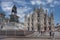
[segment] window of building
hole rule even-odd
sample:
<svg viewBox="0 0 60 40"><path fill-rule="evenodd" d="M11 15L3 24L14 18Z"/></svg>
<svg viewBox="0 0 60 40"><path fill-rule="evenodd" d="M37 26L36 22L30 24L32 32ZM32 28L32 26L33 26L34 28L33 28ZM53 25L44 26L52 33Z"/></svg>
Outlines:
<svg viewBox="0 0 60 40"><path fill-rule="evenodd" d="M46 22L44 22L44 25L46 25Z"/></svg>
<svg viewBox="0 0 60 40"><path fill-rule="evenodd" d="M38 18L38 23L40 21Z"/></svg>
<svg viewBox="0 0 60 40"><path fill-rule="evenodd" d="M51 30L51 26L49 26L49 30Z"/></svg>
<svg viewBox="0 0 60 40"><path fill-rule="evenodd" d="M33 22L32 25L33 27Z"/></svg>
<svg viewBox="0 0 60 40"><path fill-rule="evenodd" d="M29 22L28 25L29 27Z"/></svg>
<svg viewBox="0 0 60 40"><path fill-rule="evenodd" d="M40 31L40 25L38 23L38 31Z"/></svg>
<svg viewBox="0 0 60 40"><path fill-rule="evenodd" d="M33 23L33 18L32 21Z"/></svg>
<svg viewBox="0 0 60 40"><path fill-rule="evenodd" d="M44 21L46 21L46 18L44 18Z"/></svg>
<svg viewBox="0 0 60 40"><path fill-rule="evenodd" d="M29 32L29 28L28 26L28 30Z"/></svg>
<svg viewBox="0 0 60 40"><path fill-rule="evenodd" d="M40 15L41 14L37 13L38 17L40 17Z"/></svg>
<svg viewBox="0 0 60 40"><path fill-rule="evenodd" d="M33 25L32 27L32 32L33 30Z"/></svg>
<svg viewBox="0 0 60 40"><path fill-rule="evenodd" d="M49 21L49 26L51 24Z"/></svg>
<svg viewBox="0 0 60 40"><path fill-rule="evenodd" d="M46 28L48 27L44 27L45 32L46 30Z"/></svg>
<svg viewBox="0 0 60 40"><path fill-rule="evenodd" d="M30 22L30 18L28 18L28 22Z"/></svg>

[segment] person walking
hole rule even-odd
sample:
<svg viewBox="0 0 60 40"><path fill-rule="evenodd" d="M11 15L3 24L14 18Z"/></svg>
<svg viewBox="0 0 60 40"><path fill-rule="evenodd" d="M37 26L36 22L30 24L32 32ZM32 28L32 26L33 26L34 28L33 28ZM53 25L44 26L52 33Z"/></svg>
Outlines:
<svg viewBox="0 0 60 40"><path fill-rule="evenodd" d="M56 33L52 32L52 36L54 39L54 34Z"/></svg>
<svg viewBox="0 0 60 40"><path fill-rule="evenodd" d="M49 32L50 35L50 39L52 35L52 34L51 30L50 33Z"/></svg>

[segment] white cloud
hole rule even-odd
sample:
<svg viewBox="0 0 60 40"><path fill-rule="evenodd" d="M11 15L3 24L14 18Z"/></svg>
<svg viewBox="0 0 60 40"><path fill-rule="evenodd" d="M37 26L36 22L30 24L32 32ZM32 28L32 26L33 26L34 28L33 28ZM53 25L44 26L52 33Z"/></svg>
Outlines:
<svg viewBox="0 0 60 40"><path fill-rule="evenodd" d="M31 4L33 5L37 4L33 1L31 1Z"/></svg>
<svg viewBox="0 0 60 40"><path fill-rule="evenodd" d="M42 4L43 6L47 6L48 3L50 7L55 7L56 5L60 5L60 2L56 0L47 0L43 1L39 0L32 0L30 1L32 5L38 5Z"/></svg>
<svg viewBox="0 0 60 40"><path fill-rule="evenodd" d="M16 3L18 4L16 5L20 5L25 6L26 4L30 4L24 0L12 0Z"/></svg>
<svg viewBox="0 0 60 40"><path fill-rule="evenodd" d="M17 9L18 13L17 15L21 18L18 20L23 21L24 20L25 12L27 12L32 8L28 7L29 6L25 4L39 5L41 4L44 5L48 6L45 4L49 3L50 5L50 7L54 7L56 4L60 4L58 1L50 0L46 0L47 2L39 0L31 0L30 3L29 3L24 0L13 0L16 4L20 6L23 5L25 7L21 7ZM2 2L2 6L1 4L3 10L7 12L9 12L10 10L10 13L13 5L13 2L9 1L11 2ZM45 7L44 9L46 9ZM49 9L48 10L49 12ZM28 16L29 16L29 15L28 14Z"/></svg>
<svg viewBox="0 0 60 40"><path fill-rule="evenodd" d="M36 2L39 6L42 2L40 1L36 1Z"/></svg>
<svg viewBox="0 0 60 40"><path fill-rule="evenodd" d="M11 11L13 3L11 2L3 2L2 1L1 6L4 11Z"/></svg>
<svg viewBox="0 0 60 40"><path fill-rule="evenodd" d="M26 6L25 7L21 7L17 9L18 13L21 13L22 14L30 10L31 10L31 8Z"/></svg>
<svg viewBox="0 0 60 40"><path fill-rule="evenodd" d="M52 3L54 1L52 0L47 0L47 3Z"/></svg>
<svg viewBox="0 0 60 40"><path fill-rule="evenodd" d="M23 22L24 20L24 18L25 12L29 11L31 8L25 5L24 6L24 7L17 8L17 14L20 18L18 19ZM14 2L2 2L1 4L3 5L1 5L3 10L8 13L10 14L12 9L13 3ZM16 1L17 0L15 0L15 1ZM22 3L22 2L21 1L21 3Z"/></svg>
<svg viewBox="0 0 60 40"><path fill-rule="evenodd" d="M20 17L19 20L20 22L24 22L24 18L25 14L23 13L20 13L16 14Z"/></svg>
<svg viewBox="0 0 60 40"><path fill-rule="evenodd" d="M52 4L50 4L50 7L54 7L54 5Z"/></svg>
<svg viewBox="0 0 60 40"><path fill-rule="evenodd" d="M44 5L47 4L43 1L39 0L33 0L31 1L30 1L32 5L40 5L40 4Z"/></svg>
<svg viewBox="0 0 60 40"><path fill-rule="evenodd" d="M55 6L56 5L60 5L60 2L56 1L54 1Z"/></svg>
<svg viewBox="0 0 60 40"><path fill-rule="evenodd" d="M26 16L29 17L32 13L33 15L33 11L32 11Z"/></svg>
<svg viewBox="0 0 60 40"><path fill-rule="evenodd" d="M21 18L19 19L21 22L25 22L24 21L25 12L29 11L31 8L26 6L25 7L21 7L17 9L18 13L17 15Z"/></svg>

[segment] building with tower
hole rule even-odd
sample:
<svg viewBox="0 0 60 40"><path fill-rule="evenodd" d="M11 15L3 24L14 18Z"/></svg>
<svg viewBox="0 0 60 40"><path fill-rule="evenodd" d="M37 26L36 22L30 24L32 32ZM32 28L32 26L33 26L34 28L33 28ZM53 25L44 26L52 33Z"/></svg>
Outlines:
<svg viewBox="0 0 60 40"><path fill-rule="evenodd" d="M40 31L38 32L45 31L43 32L47 31L51 31L49 30L54 31L55 27L54 29L54 21L53 10L50 14L49 16L47 10L44 10L42 6L41 5L40 9L38 8L34 8L34 9L33 13L29 14L29 16L25 15L25 25L27 30L30 31Z"/></svg>

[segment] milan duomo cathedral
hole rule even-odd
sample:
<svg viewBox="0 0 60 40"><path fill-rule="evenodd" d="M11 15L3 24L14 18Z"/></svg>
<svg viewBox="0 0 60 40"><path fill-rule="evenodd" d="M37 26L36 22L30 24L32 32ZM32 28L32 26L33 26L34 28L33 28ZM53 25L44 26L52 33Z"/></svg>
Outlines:
<svg viewBox="0 0 60 40"><path fill-rule="evenodd" d="M25 25L28 31L45 31L43 32L50 31L54 31L54 21L53 10L50 14L49 16L47 10L44 10L42 6L38 9L39 8L34 8L34 9L33 13L29 14L29 16L25 15Z"/></svg>

